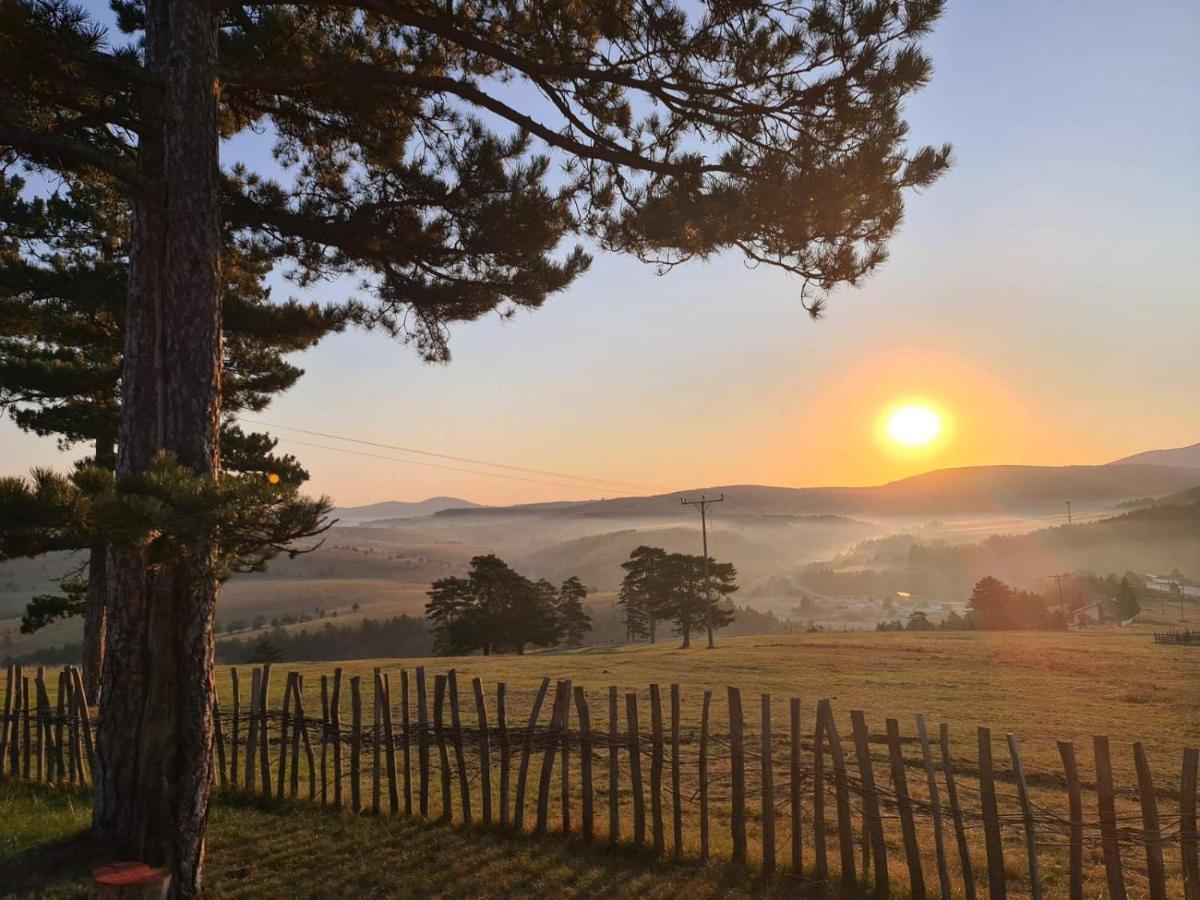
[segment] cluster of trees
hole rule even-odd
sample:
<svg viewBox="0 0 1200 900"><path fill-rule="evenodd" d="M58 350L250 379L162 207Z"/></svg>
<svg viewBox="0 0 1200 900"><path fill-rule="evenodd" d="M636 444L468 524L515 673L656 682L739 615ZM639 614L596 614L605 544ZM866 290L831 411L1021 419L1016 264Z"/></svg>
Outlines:
<svg viewBox="0 0 1200 900"><path fill-rule="evenodd" d="M433 639L427 623L420 618L409 616L378 619L364 618L354 625L339 626L327 621L320 628L291 630L276 627L264 634L222 640L217 643L216 654L219 661L230 664L321 659L326 660L428 656L433 650Z"/></svg>
<svg viewBox="0 0 1200 900"><path fill-rule="evenodd" d="M103 451L82 472L6 484L3 555L88 545L106 577L89 572L84 611L103 612L113 658L102 661L94 829L115 854L170 867L174 895L198 894L211 783L213 620L220 579L317 530L326 506L252 477L229 477L242 451L224 440L241 368L222 350L235 351L233 296L278 264L299 287L349 277L370 296L369 319L434 359L446 359L448 324L518 307L535 308L587 271L583 241L667 267L730 249L800 276L805 304L817 312L830 289L859 282L883 262L909 190L931 185L949 166L949 148L907 148L903 103L932 73L919 44L943 9L941 1L875 2L713 4L695 14L670 2L615 11L610 4L334 2L114 0L111 30L67 0L8 0L0 17L0 159L11 199L30 199L10 178L18 166L38 173L30 192L69 203L119 241L58 241L50 228L31 242L21 236L27 208L14 201L1 210L0 255L13 266L4 291L20 305L40 296L67 304L86 327L93 290L112 275L120 319L81 346L80 357L119 373L119 389L81 402L112 413ZM270 132L278 180L235 157L238 133ZM78 595L41 605L46 615L79 607ZM19 335L38 335L36 318L12 325ZM165 682L174 688L160 703L149 700ZM506 90L522 80L536 91Z"/></svg>
<svg viewBox="0 0 1200 900"><path fill-rule="evenodd" d="M589 592L577 577L570 577L557 587L544 579L533 581L519 574L495 554L473 557L467 577L452 576L435 581L429 590L426 617L433 635L435 652L444 655L457 655L480 651L485 655L504 652L522 654L527 646L540 647L558 646L579 647L592 625L582 604Z"/></svg>
<svg viewBox="0 0 1200 900"><path fill-rule="evenodd" d="M730 563L719 563L701 556L667 552L660 548L642 545L636 548L622 567L625 571L618 597L618 604L623 608L626 639L647 638L654 644L657 637L657 625L667 622L682 639L682 646L689 648L692 632L706 630L709 646L713 646L714 630L730 625L736 614L728 598L738 590L735 567Z"/></svg>

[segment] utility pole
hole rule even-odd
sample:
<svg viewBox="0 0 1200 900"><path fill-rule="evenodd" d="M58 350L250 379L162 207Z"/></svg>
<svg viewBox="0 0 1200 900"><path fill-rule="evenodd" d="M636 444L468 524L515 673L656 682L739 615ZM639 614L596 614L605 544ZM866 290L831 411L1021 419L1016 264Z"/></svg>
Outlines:
<svg viewBox="0 0 1200 900"><path fill-rule="evenodd" d="M707 648L711 649L715 647L712 610L711 587L709 568L709 556L707 548L707 533L706 526L707 508L709 504L723 502L724 498L723 492L717 499L707 498L703 493L699 500L689 500L681 497L681 505L693 505L698 507L701 519L702 529L703 563L705 584Z"/></svg>
<svg viewBox="0 0 1200 900"><path fill-rule="evenodd" d="M1071 511L1072 504L1072 500L1066 500L1065 502L1067 510L1068 521L1068 525L1072 525L1072 509Z"/></svg>
<svg viewBox="0 0 1200 900"><path fill-rule="evenodd" d="M1062 591L1062 579L1063 575L1059 574L1050 576L1056 581L1058 597L1060 602L1060 610L1065 619L1066 613L1066 609Z"/></svg>

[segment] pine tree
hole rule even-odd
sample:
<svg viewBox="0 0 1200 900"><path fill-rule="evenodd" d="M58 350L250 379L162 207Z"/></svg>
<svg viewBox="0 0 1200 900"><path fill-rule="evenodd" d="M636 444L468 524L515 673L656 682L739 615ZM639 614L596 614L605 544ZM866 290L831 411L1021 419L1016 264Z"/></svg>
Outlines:
<svg viewBox="0 0 1200 900"><path fill-rule="evenodd" d="M802 299L815 313L835 286L857 283L877 267L902 216L904 191L931 184L948 165L948 148L906 150L902 103L931 73L919 43L941 11L941 0L885 4L871 2L710 4L697 14L672 4L568 4L490 0L462 6L395 0L304 4L113 0L120 30L134 39L115 47L81 9L61 0L9 0L0 9L0 151L52 174L103 172L127 186L133 215L115 485L128 507L146 510L131 494L165 479L180 490L190 471L194 490L214 500L220 467L222 266L227 234L292 264L298 284L344 275L359 276L375 299L374 321L412 341L429 358L445 358L447 324L518 306L536 307L585 271L589 259L579 246L559 253L560 242L574 234L665 267L731 249L802 278ZM94 829L121 851L170 866L178 895L197 893L211 783L212 640L217 536L186 528L181 536L158 531L155 546L113 547L104 714L98 735ZM221 168L222 139L252 128L270 131L285 178L275 181L231 159ZM167 703L147 704L151 684L177 684Z"/></svg>
<svg viewBox="0 0 1200 900"><path fill-rule="evenodd" d="M572 576L562 583L557 593L556 604L556 612L559 643L572 648L581 646L585 635L592 629L591 619L582 606L589 592L579 578Z"/></svg>
<svg viewBox="0 0 1200 900"><path fill-rule="evenodd" d="M1132 619L1141 611L1139 595L1132 581L1127 577L1122 577L1119 583L1115 599L1117 618L1122 622Z"/></svg>
<svg viewBox="0 0 1200 900"><path fill-rule="evenodd" d="M14 174L0 181L0 208L8 225L0 245L0 410L25 431L56 437L63 450L77 444L92 445L91 462L108 470L114 467L119 413L125 298L128 283L129 207L110 177L75 178L47 198L24 198L25 181ZM309 477L293 457L274 454L276 441L267 434L245 432L232 421L238 411L261 411L275 395L291 387L303 373L283 355L308 348L326 334L342 328L358 311L353 305L323 308L294 302L273 303L263 281L270 267L266 256L235 245L226 248L223 295L225 402L221 447L224 471L278 476L284 483L299 485ZM32 599L21 622L27 634L61 618L84 616L82 672L89 695L95 698L102 664L106 614L105 566L108 546L103 537L78 534L75 546L61 548L88 551L86 579L67 574L60 595L44 594Z"/></svg>
<svg viewBox="0 0 1200 900"><path fill-rule="evenodd" d="M656 642L656 624L665 617L671 586L666 567L667 554L663 549L642 545L632 551L628 560L622 564L625 574L618 596L618 604L624 607L624 619L627 631L627 639L631 640L636 637L647 637L652 644Z"/></svg>

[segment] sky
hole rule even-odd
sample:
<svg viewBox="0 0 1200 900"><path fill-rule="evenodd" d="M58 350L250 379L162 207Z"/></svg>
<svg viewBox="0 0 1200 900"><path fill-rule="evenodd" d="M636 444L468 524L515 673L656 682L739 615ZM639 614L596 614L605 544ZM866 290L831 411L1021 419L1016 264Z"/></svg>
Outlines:
<svg viewBox="0 0 1200 900"><path fill-rule="evenodd" d="M935 65L934 81L907 106L913 144L952 142L956 165L936 185L909 200L889 261L860 288L834 293L825 318L813 323L800 304L800 282L774 270L747 268L736 253L661 275L634 260L598 254L589 273L537 311L457 326L449 365L423 364L412 350L376 334L344 333L295 359L308 374L260 416L313 473L309 488L344 505L447 494L489 504L577 498L743 483L795 486L874 484L949 465L1103 463L1141 450L1200 442L1200 272L1200 4L1193 2L987 2L953 0L926 45ZM914 397L940 411L944 428L938 440L916 452L879 439L881 414ZM0 424L0 468L7 473L68 462L51 440L29 437L6 422ZM572 476L567 479L477 465L285 430L282 426ZM636 483L638 487L579 482L579 477Z"/></svg>

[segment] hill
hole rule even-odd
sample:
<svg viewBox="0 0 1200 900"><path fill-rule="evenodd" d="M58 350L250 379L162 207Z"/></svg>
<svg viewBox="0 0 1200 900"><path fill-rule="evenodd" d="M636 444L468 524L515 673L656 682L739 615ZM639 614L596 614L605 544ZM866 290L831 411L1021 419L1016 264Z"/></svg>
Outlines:
<svg viewBox="0 0 1200 900"><path fill-rule="evenodd" d="M1200 468L1200 443L1188 446L1176 448L1145 451L1115 461L1109 465L1137 465L1146 464L1187 468Z"/></svg>
<svg viewBox="0 0 1200 900"><path fill-rule="evenodd" d="M479 506L471 501L453 497L438 496L419 501L383 501L360 506L334 508L331 516L346 524L359 524L370 521L389 519L399 519L429 516L450 509L475 508Z"/></svg>

